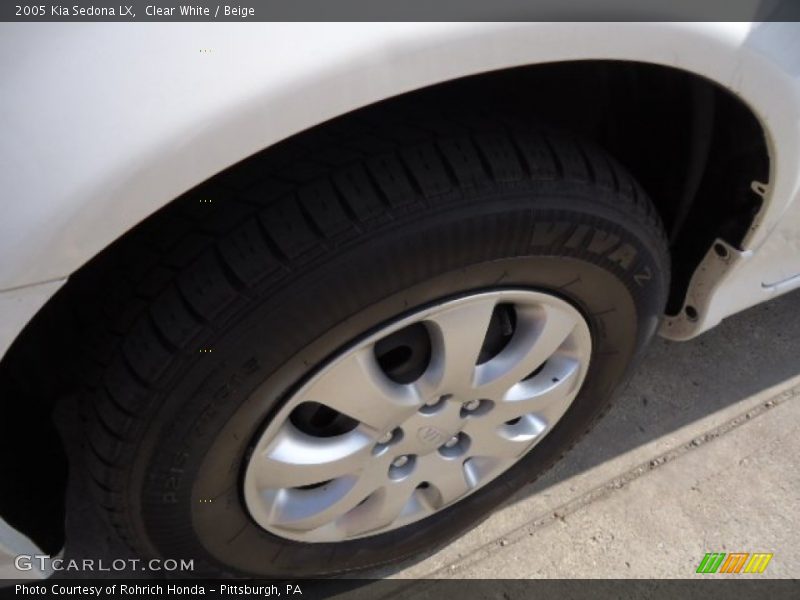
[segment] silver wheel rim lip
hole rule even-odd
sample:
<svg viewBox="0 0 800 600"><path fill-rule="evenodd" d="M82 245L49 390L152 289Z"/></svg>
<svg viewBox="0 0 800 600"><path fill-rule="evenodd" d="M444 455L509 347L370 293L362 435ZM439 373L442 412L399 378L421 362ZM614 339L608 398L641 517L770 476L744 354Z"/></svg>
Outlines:
<svg viewBox="0 0 800 600"><path fill-rule="evenodd" d="M569 302L549 293L518 288L479 292L440 302L393 321L334 355L288 399L258 437L244 468L244 499L247 510L260 527L280 537L310 543L336 542L376 535L416 522L451 506L499 477L535 447L553 428L573 402L583 384L591 358L592 340L586 320ZM432 341L432 358L424 374L410 385L397 384L375 369L374 343L414 323L425 323ZM299 431L288 419L294 409L308 400L328 405L360 422L356 428L342 435L320 439ZM513 303L518 315L516 332L501 353L481 365L469 364L477 339L484 340L493 306ZM480 399L479 407L467 412L463 405ZM391 432L398 432L388 444L380 441ZM393 465L401 455L407 459L400 467ZM528 380L522 378L539 367L539 372Z"/></svg>

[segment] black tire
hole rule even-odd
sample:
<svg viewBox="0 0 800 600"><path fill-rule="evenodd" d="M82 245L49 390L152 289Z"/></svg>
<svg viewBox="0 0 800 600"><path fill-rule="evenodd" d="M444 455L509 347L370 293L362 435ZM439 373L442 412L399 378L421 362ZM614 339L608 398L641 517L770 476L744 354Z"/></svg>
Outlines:
<svg viewBox="0 0 800 600"><path fill-rule="evenodd" d="M461 128L420 135L406 143L407 132L353 136L304 155L287 145L280 152L254 158L179 200L128 236L73 285L95 295L99 284L106 290L99 304L82 301L93 325L89 330L94 358L86 379L87 461L102 507L118 534L141 556L193 558L200 572L296 577L327 575L363 569L424 554L466 531L516 490L544 472L595 423L656 329L667 296L669 268L665 234L656 212L633 178L599 149L565 136L483 123L477 132ZM245 511L241 496L241 467L253 437L291 389L336 350L388 319L427 303L466 292L506 286L553 291L574 304L588 319L594 340L592 362L581 393L553 431L522 460L493 483L428 519L378 536L334 544L307 544L281 539L259 528ZM269 407L248 396L259 385L273 390Z"/></svg>

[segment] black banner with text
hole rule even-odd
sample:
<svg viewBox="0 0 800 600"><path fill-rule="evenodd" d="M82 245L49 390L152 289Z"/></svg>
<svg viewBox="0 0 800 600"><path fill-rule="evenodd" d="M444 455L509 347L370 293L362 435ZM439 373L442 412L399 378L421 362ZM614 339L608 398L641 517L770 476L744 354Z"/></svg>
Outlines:
<svg viewBox="0 0 800 600"><path fill-rule="evenodd" d="M794 580L709 577L690 580L348 580L308 580L286 581L238 580L100 580L53 579L27 583L9 580L0 583L0 598L57 598L86 599L157 598L165 600L209 598L236 598L240 599L271 598L318 600L333 598L352 600L441 600L451 598L462 600L520 600L556 598L561 600L646 598L656 600L724 598L728 600L767 598L772 600L795 599L800 597L800 583Z"/></svg>
<svg viewBox="0 0 800 600"><path fill-rule="evenodd" d="M79 22L102 21L136 22L291 21L617 21L787 21L800 20L800 0L491 0L405 0L401 2L390 0L246 0L232 3L220 3L214 0L174 1L155 2L146 0L67 0L63 2L34 0L26 2L0 2L0 21L49 22Z"/></svg>

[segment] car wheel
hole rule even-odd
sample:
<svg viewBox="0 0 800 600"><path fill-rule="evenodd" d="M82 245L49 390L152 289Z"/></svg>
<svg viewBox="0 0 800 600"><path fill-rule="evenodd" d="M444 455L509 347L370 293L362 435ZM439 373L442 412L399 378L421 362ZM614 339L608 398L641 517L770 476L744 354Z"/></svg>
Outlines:
<svg viewBox="0 0 800 600"><path fill-rule="evenodd" d="M122 538L143 556L194 558L204 571L265 576L322 576L362 570L427 553L471 528L517 490L544 472L595 423L656 329L668 291L668 252L661 223L644 192L614 160L593 146L564 135L482 124L479 132L451 131L407 144L396 137L376 149L342 150L338 159L314 162L295 156L281 167L270 155L258 156L187 195L122 241L107 272L109 308L98 341L100 368L84 394L87 415L87 457L102 509Z"/></svg>

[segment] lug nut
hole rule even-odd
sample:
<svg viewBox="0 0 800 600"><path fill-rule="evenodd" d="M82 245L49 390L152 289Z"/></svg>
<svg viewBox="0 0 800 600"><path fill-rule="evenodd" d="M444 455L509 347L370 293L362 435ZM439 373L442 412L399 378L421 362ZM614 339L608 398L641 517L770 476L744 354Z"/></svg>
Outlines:
<svg viewBox="0 0 800 600"><path fill-rule="evenodd" d="M449 400L452 396L451 394L443 394L445 395L437 396L433 397L426 401L425 404L427 406L434 406L438 404L443 401Z"/></svg>
<svg viewBox="0 0 800 600"><path fill-rule="evenodd" d="M387 444L391 441L394 436L394 432L393 431L389 431L384 434L377 440L379 444Z"/></svg>
<svg viewBox="0 0 800 600"><path fill-rule="evenodd" d="M477 400L471 400L467 402L466 402L462 405L463 409L469 412L470 412L474 411L478 409L480 405L480 400L475 399Z"/></svg>
<svg viewBox="0 0 800 600"><path fill-rule="evenodd" d="M408 463L409 459L408 456L403 455L403 456L396 457L390 465L394 468L400 468L404 466Z"/></svg>
<svg viewBox="0 0 800 600"><path fill-rule="evenodd" d="M456 435L449 439L444 445L445 448L451 448L457 445L459 441L459 436Z"/></svg>

